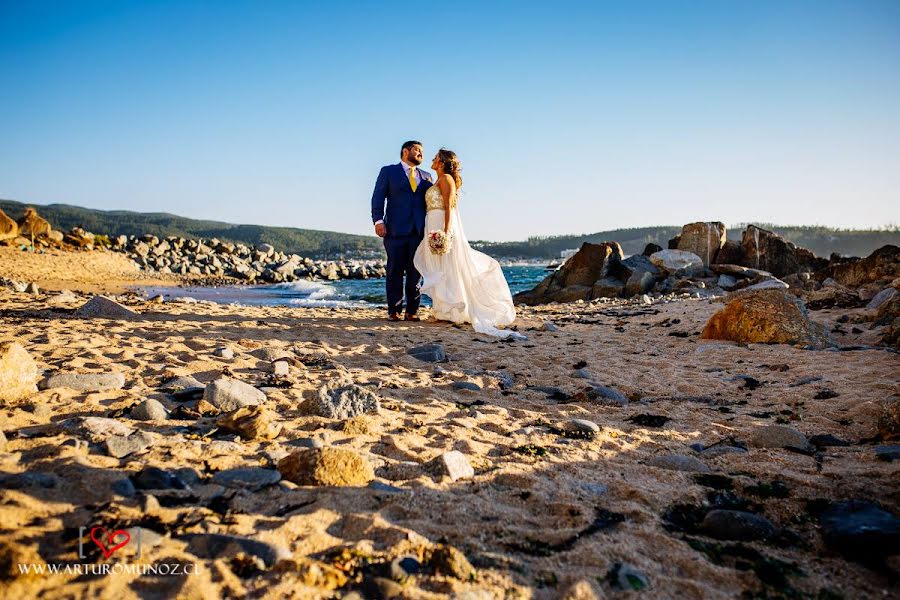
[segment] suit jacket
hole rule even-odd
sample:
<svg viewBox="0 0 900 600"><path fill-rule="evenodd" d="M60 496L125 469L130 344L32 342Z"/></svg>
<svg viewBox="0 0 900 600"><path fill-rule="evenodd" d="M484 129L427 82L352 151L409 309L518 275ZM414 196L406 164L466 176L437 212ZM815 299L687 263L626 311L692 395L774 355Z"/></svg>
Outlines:
<svg viewBox="0 0 900 600"><path fill-rule="evenodd" d="M396 237L416 235L420 237L424 237L425 215L425 193L432 185L431 176L422 169L416 168L421 180L414 193L405 170L399 163L383 167L377 178L371 201L373 224L382 219L387 229L386 237Z"/></svg>

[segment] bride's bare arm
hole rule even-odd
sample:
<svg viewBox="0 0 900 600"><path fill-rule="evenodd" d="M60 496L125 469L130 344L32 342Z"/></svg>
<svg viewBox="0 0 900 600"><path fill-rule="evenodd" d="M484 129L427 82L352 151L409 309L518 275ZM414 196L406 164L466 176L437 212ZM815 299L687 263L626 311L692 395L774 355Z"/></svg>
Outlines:
<svg viewBox="0 0 900 600"><path fill-rule="evenodd" d="M456 183L453 177L449 174L443 174L438 181L438 186L442 196L445 217L444 221L444 232L449 234L451 215L451 199L455 196L456 190Z"/></svg>

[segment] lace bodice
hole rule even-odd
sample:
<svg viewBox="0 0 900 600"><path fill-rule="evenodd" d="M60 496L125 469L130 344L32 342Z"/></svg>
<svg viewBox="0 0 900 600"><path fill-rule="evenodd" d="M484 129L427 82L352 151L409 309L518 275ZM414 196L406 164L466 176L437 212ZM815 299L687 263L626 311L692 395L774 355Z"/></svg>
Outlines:
<svg viewBox="0 0 900 600"><path fill-rule="evenodd" d="M426 211L437 210L444 210L444 205L443 198L438 185L434 185L428 189L425 196ZM458 194L455 194L451 201L451 210L457 207Z"/></svg>

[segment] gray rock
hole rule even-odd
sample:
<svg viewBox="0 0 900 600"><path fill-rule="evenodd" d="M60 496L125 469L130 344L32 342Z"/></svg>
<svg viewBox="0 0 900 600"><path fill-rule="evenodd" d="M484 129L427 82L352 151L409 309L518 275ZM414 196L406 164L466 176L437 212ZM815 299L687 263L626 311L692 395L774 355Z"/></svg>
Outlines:
<svg viewBox="0 0 900 600"><path fill-rule="evenodd" d="M452 387L457 390L472 391L478 392L479 391L483 391L481 387L475 383L463 381L456 381L458 382L453 382Z"/></svg>
<svg viewBox="0 0 900 600"><path fill-rule="evenodd" d="M370 413L378 413L380 406L378 396L371 391L355 384L351 384L342 387L332 388L327 385L321 387L317 398L312 402L310 407L313 414L334 419L348 419L360 415Z"/></svg>
<svg viewBox="0 0 900 600"><path fill-rule="evenodd" d="M189 485L176 474L157 467L147 466L130 478L136 489L145 490L189 489Z"/></svg>
<svg viewBox="0 0 900 600"><path fill-rule="evenodd" d="M115 436L111 437L106 440L106 448L109 455L118 458L122 458L131 454L142 451L149 447L153 444L153 437L145 432L139 431L127 436Z"/></svg>
<svg viewBox="0 0 900 600"><path fill-rule="evenodd" d="M187 551L200 558L211 559L222 557L232 557L241 552L261 559L266 567L271 567L281 560L285 560L291 558L291 552L287 548L249 538L231 535L208 533L182 535L178 538L188 542Z"/></svg>
<svg viewBox="0 0 900 600"><path fill-rule="evenodd" d="M866 306L866 310L874 311L879 309L883 305L892 300L898 293L896 289L892 287L888 287L875 295Z"/></svg>
<svg viewBox="0 0 900 600"><path fill-rule="evenodd" d="M600 432L600 427L595 423L591 421L582 419L572 419L562 424L562 429L571 437L582 437L591 438Z"/></svg>
<svg viewBox="0 0 900 600"><path fill-rule="evenodd" d="M510 390L514 385L514 377L510 374L503 371L486 371L483 373L498 380L498 384L501 390Z"/></svg>
<svg viewBox="0 0 900 600"><path fill-rule="evenodd" d="M603 404L609 404L622 407L627 406L628 402L627 398L619 392L615 390L593 382L591 382L592 390L588 394L589 398L594 401L597 401Z"/></svg>
<svg viewBox="0 0 900 600"><path fill-rule="evenodd" d="M251 491L256 491L264 487L278 483L281 479L281 474L276 470L251 467L252 468L235 468L217 472L212 478L212 483L239 489L247 489Z"/></svg>
<svg viewBox="0 0 900 600"><path fill-rule="evenodd" d="M651 466L663 469L688 472L693 472L706 473L710 471L709 467L701 461L694 457L685 455L671 454L673 455L665 455L655 456L646 463Z"/></svg>
<svg viewBox="0 0 900 600"><path fill-rule="evenodd" d="M41 291L39 287L36 283L32 282L30 282L26 287L25 292L28 293L33 294L35 295L40 294Z"/></svg>
<svg viewBox="0 0 900 600"><path fill-rule="evenodd" d="M745 291L767 289L788 289L790 286L786 283L778 279L772 278L774 279L768 279L744 288L741 292Z"/></svg>
<svg viewBox="0 0 900 600"><path fill-rule="evenodd" d="M286 445L294 446L302 448L321 448L325 445L322 440L315 438L299 438L285 442Z"/></svg>
<svg viewBox="0 0 900 600"><path fill-rule="evenodd" d="M289 363L285 360L277 360L271 364L271 371L274 375L283 377L289 375Z"/></svg>
<svg viewBox="0 0 900 600"><path fill-rule="evenodd" d="M230 359L234 358L234 353L232 349L228 347L219 347L214 350L213 353L214 356L225 359Z"/></svg>
<svg viewBox="0 0 900 600"><path fill-rule="evenodd" d="M442 454L432 461L429 466L435 474L443 476L448 476L453 482L463 478L469 478L474 477L474 469L469 463L466 457L459 451L453 450Z"/></svg>
<svg viewBox="0 0 900 600"><path fill-rule="evenodd" d="M722 540L751 541L769 538L776 533L776 528L769 520L762 516L742 511L716 509L707 513L700 526L700 530L705 534L711 537Z"/></svg>
<svg viewBox="0 0 900 600"><path fill-rule="evenodd" d="M593 378L593 376L586 368L582 368L574 371L572 377L584 379L588 379L589 380Z"/></svg>
<svg viewBox="0 0 900 600"><path fill-rule="evenodd" d="M137 313L114 301L104 296L95 296L75 311L75 316L90 318L103 318L119 320L129 320L139 317Z"/></svg>
<svg viewBox="0 0 900 600"><path fill-rule="evenodd" d="M281 348L264 347L252 351L250 354L258 359L272 363L281 360L286 360L292 358L292 353Z"/></svg>
<svg viewBox="0 0 900 600"><path fill-rule="evenodd" d="M168 412L164 406L157 399L149 398L132 408L130 416L134 419L139 420L150 421L165 420L168 416Z"/></svg>
<svg viewBox="0 0 900 600"><path fill-rule="evenodd" d="M704 265L703 261L700 257L693 253L685 251L668 249L660 251L653 254L649 257L650 261L655 265L669 272L675 272L684 270L691 271L703 269Z"/></svg>
<svg viewBox="0 0 900 600"><path fill-rule="evenodd" d="M373 481L369 483L368 487L373 490L379 492L393 494L405 493L411 490L376 481Z"/></svg>
<svg viewBox="0 0 900 600"><path fill-rule="evenodd" d="M736 286L737 284L737 279L731 275L725 274L721 274L718 279L717 282L718 287L728 290Z"/></svg>
<svg viewBox="0 0 900 600"><path fill-rule="evenodd" d="M629 564L623 563L615 563L609 572L607 579L614 589L626 591L639 591L646 590L649 586L649 582L645 575Z"/></svg>
<svg viewBox="0 0 900 600"><path fill-rule="evenodd" d="M179 392L194 389L202 389L206 387L203 383L191 376L180 376L172 379L166 382L160 389L167 392Z"/></svg>
<svg viewBox="0 0 900 600"><path fill-rule="evenodd" d="M448 359L445 349L441 344L435 343L431 343L416 346L407 350L408 354L421 361L428 362L446 362Z"/></svg>
<svg viewBox="0 0 900 600"><path fill-rule="evenodd" d="M891 462L895 460L900 460L900 445L882 445L880 446L876 446L875 451L876 457L881 460Z"/></svg>
<svg viewBox="0 0 900 600"><path fill-rule="evenodd" d="M13 489L38 488L56 488L61 482L58 476L52 473L31 472L0 476L0 488Z"/></svg>
<svg viewBox="0 0 900 600"><path fill-rule="evenodd" d="M653 302L652 298L648 295L647 294L643 294L640 299L641 303L645 305L651 305Z"/></svg>
<svg viewBox="0 0 900 600"><path fill-rule="evenodd" d="M66 422L65 429L76 431L93 439L101 441L111 436L127 436L134 432L134 429L115 419L100 417L79 417Z"/></svg>
<svg viewBox="0 0 900 600"><path fill-rule="evenodd" d="M769 425L756 428L751 434L749 442L751 446L762 448L778 448L791 447L806 450L810 450L810 445L805 435L796 429L792 427L784 425Z"/></svg>
<svg viewBox="0 0 900 600"><path fill-rule="evenodd" d="M626 297L630 297L645 294L653 289L656 280L653 274L646 272L635 272L629 277L625 284L624 291Z"/></svg>
<svg viewBox="0 0 900 600"><path fill-rule="evenodd" d="M266 400L265 394L254 387L238 380L223 377L214 381L205 387L203 398L212 405L222 411L228 412L242 407L259 405Z"/></svg>
<svg viewBox="0 0 900 600"><path fill-rule="evenodd" d="M44 389L67 388L74 390L90 392L114 389L121 389L125 383L125 377L123 373L58 373L48 377L41 382L39 388Z"/></svg>
<svg viewBox="0 0 900 600"><path fill-rule="evenodd" d="M717 445L710 448L701 450L701 455L705 457L714 457L727 454L745 454L748 452L746 449L734 446L722 445Z"/></svg>
<svg viewBox="0 0 900 600"><path fill-rule="evenodd" d="M826 544L851 559L859 561L879 562L892 555L896 555L900 544L900 519L874 503L864 500L851 500L833 504L820 517L821 531Z"/></svg>
<svg viewBox="0 0 900 600"><path fill-rule="evenodd" d="M125 478L114 481L111 485L111 488L114 493L121 496L131 497L137 494L137 490L132 482L129 478Z"/></svg>
<svg viewBox="0 0 900 600"><path fill-rule="evenodd" d="M559 327L554 324L554 323L547 321L542 324L541 330L548 332L557 332L559 331Z"/></svg>

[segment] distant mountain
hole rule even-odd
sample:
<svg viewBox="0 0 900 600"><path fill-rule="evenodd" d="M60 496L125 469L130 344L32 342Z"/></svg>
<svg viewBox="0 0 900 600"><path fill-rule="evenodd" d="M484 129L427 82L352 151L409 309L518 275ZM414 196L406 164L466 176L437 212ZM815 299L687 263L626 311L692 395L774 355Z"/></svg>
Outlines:
<svg viewBox="0 0 900 600"><path fill-rule="evenodd" d="M17 220L27 206L32 206L57 229L66 231L78 225L89 231L113 236L153 234L159 237L214 238L253 245L268 243L282 251L315 258L330 258L340 256L383 256L382 241L376 237L325 231L256 225L241 225L215 221L190 219L166 213L142 213L127 211L105 211L62 204L38 205L0 199L0 209ZM648 243L654 243L666 248L669 240L681 232L681 225L609 230L590 234L530 238L520 242L501 242L475 241L471 245L495 257L534 259L557 259L562 251L579 248L583 242L618 241L626 254L640 254ZM815 226L783 226L760 223L761 227L771 230L800 246L808 248L820 256L827 257L833 252L848 256L864 256L887 244L900 245L900 231L897 227L881 230L846 230ZM739 240L746 223L728 227L727 239Z"/></svg>
<svg viewBox="0 0 900 600"><path fill-rule="evenodd" d="M546 237L532 237L523 242L490 242L482 241L472 242L473 246L492 256L498 257L545 258L558 258L563 251L578 248L585 242L597 243L607 241L616 241L620 243L625 254L640 254L648 243L654 243L664 248L668 248L668 240L680 234L682 226L658 226L650 227L612 230L589 234ZM900 229L895 227L882 230L847 230L816 226L783 226L759 223L760 227L773 231L797 245L810 249L816 254L826 258L833 252L846 256L866 256L876 249L888 244L900 245ZM727 239L740 241L741 235L747 224L740 224L727 228Z"/></svg>
<svg viewBox="0 0 900 600"><path fill-rule="evenodd" d="M187 238L214 238L253 245L269 243L279 250L313 258L327 258L342 255L362 255L383 253L382 241L374 236L365 236L325 231L255 225L239 225L215 221L190 219L166 213L142 213L127 211L106 211L61 204L39 205L0 199L0 208L14 219L18 219L27 206L33 206L56 229L63 231L79 226L89 231L111 236L152 234L160 237L175 236Z"/></svg>

